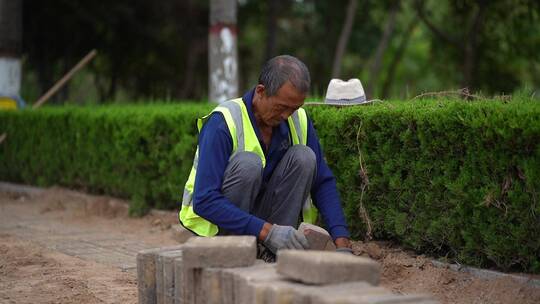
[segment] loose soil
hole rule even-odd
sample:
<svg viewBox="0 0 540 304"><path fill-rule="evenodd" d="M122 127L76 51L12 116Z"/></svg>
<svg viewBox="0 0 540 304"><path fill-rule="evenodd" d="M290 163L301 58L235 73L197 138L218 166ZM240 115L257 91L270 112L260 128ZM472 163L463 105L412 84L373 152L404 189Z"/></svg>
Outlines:
<svg viewBox="0 0 540 304"><path fill-rule="evenodd" d="M128 218L126 202L105 196L94 196L58 188L52 188L38 195L30 196L0 193L0 303L137 303L136 272L131 268L122 268L106 262L98 262L91 256L80 256L57 250L47 242L24 234L25 225L14 225L18 218L38 223L34 228L40 231L49 231L51 242L57 242L64 237L58 233L58 227L65 227L68 233L73 229L86 232L71 236L70 240L85 242L85 237L104 234L132 241L148 248L176 244L171 235L171 226L177 223L176 212L158 212L138 219ZM397 293L407 294L416 293L430 294L442 303L540 303L540 288L519 282L511 278L504 278L491 280L478 278L446 268L436 268L427 257L415 255L385 242L353 242L353 250L356 255L368 256L379 261L382 266L381 285Z"/></svg>

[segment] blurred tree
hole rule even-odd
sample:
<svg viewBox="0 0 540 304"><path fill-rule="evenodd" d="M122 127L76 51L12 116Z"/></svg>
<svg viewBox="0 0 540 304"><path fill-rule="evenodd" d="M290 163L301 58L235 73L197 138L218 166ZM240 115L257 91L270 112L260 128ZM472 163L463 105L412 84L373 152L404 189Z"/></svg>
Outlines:
<svg viewBox="0 0 540 304"><path fill-rule="evenodd" d="M524 86L540 87L540 17L539 2L534 0L419 0L411 1L389 0L380 1L370 0L276 0L272 1L238 0L238 45L240 93L255 84L262 64L270 57L286 53L296 56L306 63L312 73L312 95L323 96L330 78L337 73L341 79L359 77L373 97L405 97L427 90L442 90L463 86L492 93L512 91ZM184 0L164 0L157 2L138 0L118 0L113 2L72 0L26 0L23 4L23 56L26 75L35 75L42 93L93 47L100 52L89 68L102 100L156 98L185 98L204 99L208 93L208 29L209 1ZM57 100L65 100L69 92L67 88ZM355 10L347 8L357 2Z"/></svg>
<svg viewBox="0 0 540 304"><path fill-rule="evenodd" d="M350 37L352 27L354 23L358 1L356 0L349 0L346 11L346 15L337 45L333 63L332 72L332 78L340 78L341 67L343 56Z"/></svg>
<svg viewBox="0 0 540 304"><path fill-rule="evenodd" d="M28 59L28 63L37 73L42 92L91 48L96 48L101 52L91 66L96 75L96 83L102 100L113 99L119 86L125 89L129 98L153 97L158 98L193 98L203 96L207 93L207 45L208 3L193 0L189 1L164 0L158 3L140 0L119 0L115 2L71 0L54 0L48 1L26 0L24 4L24 50Z"/></svg>
<svg viewBox="0 0 540 304"><path fill-rule="evenodd" d="M519 84L520 73L508 73L509 67L518 60L513 56L517 54L531 60L538 60L538 52L534 55L529 52L539 47L538 39L531 44L530 29L538 36L539 28L538 1L530 0L515 1L511 0L457 0L449 1L445 7L438 1L415 0L415 5L418 16L438 40L432 44L438 56L443 58L450 64L455 64L461 73L460 86L475 90L484 89L490 92L512 92ZM507 48L510 42L518 42L513 47ZM505 52L504 45L508 50L512 52ZM504 82L496 80L503 78Z"/></svg>
<svg viewBox="0 0 540 304"><path fill-rule="evenodd" d="M278 16L277 15L280 10L280 5L282 1L278 0L267 0L268 11L267 16L266 31L267 35L266 40L265 61L277 55L276 52L276 44L277 24L277 20Z"/></svg>
<svg viewBox="0 0 540 304"><path fill-rule="evenodd" d="M386 51L388 47L394 31L397 19L397 14L400 9L400 0L391 1L387 18L385 22L384 28L383 32L376 49L370 66L369 72L369 76L367 85L366 90L366 95L368 98L372 98L374 88L379 81L379 74L381 70L382 64L383 56Z"/></svg>
<svg viewBox="0 0 540 304"><path fill-rule="evenodd" d="M397 48L393 53L391 60L387 69L385 81L382 86L381 98L389 98L390 88L394 81L397 67L401 61L408 45L411 36L413 31L416 27L419 19L414 18L406 25L406 29L401 36L399 44Z"/></svg>
<svg viewBox="0 0 540 304"><path fill-rule="evenodd" d="M350 38L341 40L348 43L343 52L340 66L340 77L345 78L357 77L359 73L363 68L362 64L369 55L376 44L379 28L376 22L371 19L370 11L373 7L380 8L379 1L369 0L360 1L356 9L348 10L349 0L322 1L318 0L307 0L301 1L279 0L279 11L274 22L276 26L272 31L271 27L261 28L260 16L266 16L271 9L267 1L241 1L239 13L239 34L242 87L246 88L256 82L261 64L268 58L262 45L268 45L268 41L274 41L269 36L275 35L275 51L274 55L287 53L296 56L305 62L310 70L312 78L312 90L315 95L322 95L325 90L332 75L332 71L339 39L344 24L345 12L349 12L350 19L360 20L360 22L351 22Z"/></svg>

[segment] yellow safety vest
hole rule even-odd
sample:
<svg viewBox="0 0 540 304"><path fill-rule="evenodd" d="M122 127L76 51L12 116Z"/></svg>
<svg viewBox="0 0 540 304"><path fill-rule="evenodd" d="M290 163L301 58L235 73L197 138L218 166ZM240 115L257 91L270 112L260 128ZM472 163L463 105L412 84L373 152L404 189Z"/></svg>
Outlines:
<svg viewBox="0 0 540 304"><path fill-rule="evenodd" d="M228 127L233 143L233 148L231 154L244 151L256 153L261 159L264 168L266 161L264 153L252 125L245 105L241 98L239 98L222 103L209 114L197 120L197 125L199 132L205 122L212 113L217 112L222 113ZM184 189L182 205L179 215L179 219L184 226L201 236L213 236L217 234L218 230L217 226L196 214L193 209L193 192L198 163L198 155L199 149L197 147L192 168ZM308 124L305 110L300 108L291 115L288 119L288 123L291 135L293 141L293 145L301 144L306 146L307 140L307 128ZM318 213L309 197L303 207L303 217L305 222L311 223L315 223Z"/></svg>

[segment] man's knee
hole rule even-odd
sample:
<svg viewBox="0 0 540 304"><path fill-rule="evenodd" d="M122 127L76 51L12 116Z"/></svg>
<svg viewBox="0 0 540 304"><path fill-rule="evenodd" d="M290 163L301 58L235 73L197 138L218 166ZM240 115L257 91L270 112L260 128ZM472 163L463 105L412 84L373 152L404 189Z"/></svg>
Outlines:
<svg viewBox="0 0 540 304"><path fill-rule="evenodd" d="M315 170L316 166L316 156L312 149L307 146L301 145L295 145L290 147L288 153L291 153L290 157L292 162L297 166L305 170L311 171Z"/></svg>
<svg viewBox="0 0 540 304"><path fill-rule="evenodd" d="M238 179L251 181L256 180L262 177L262 173L263 167L261 158L257 154L250 152L236 152L231 156L225 175L230 174L234 175Z"/></svg>

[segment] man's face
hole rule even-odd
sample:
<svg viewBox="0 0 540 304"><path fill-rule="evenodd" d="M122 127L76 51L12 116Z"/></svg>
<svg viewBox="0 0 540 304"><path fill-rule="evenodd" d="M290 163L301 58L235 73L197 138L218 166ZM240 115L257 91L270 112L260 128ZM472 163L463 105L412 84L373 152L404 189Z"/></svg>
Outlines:
<svg viewBox="0 0 540 304"><path fill-rule="evenodd" d="M305 94L300 93L290 82L287 82L279 88L276 95L268 97L266 94L264 86L259 84L256 88L256 94L259 94L261 99L259 115L263 123L269 126L275 127L288 118L295 111L303 105L305 97Z"/></svg>

